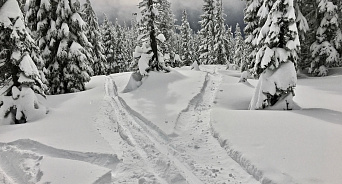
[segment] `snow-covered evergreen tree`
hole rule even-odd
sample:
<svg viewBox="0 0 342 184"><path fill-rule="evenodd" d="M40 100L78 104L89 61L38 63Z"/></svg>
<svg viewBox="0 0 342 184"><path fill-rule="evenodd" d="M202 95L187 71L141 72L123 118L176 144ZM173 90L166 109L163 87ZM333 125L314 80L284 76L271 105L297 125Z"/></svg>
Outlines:
<svg viewBox="0 0 342 184"><path fill-rule="evenodd" d="M35 94L39 94L45 96L44 91L46 86L42 82L40 74L35 64L34 60L39 59L36 55L32 55L32 53L37 53L38 48L26 29L24 18L17 1L15 0L8 0L5 2L0 2L0 69L1 73L0 82L1 86L7 88L4 94L0 94L0 112L7 124L21 123L25 123L36 115L39 114L43 115L46 114L46 108L39 103Z"/></svg>
<svg viewBox="0 0 342 184"><path fill-rule="evenodd" d="M105 13L104 15L104 21L102 25L101 26L102 40L104 49L103 52L104 57L105 55L107 65L109 65L105 68L107 68L107 74L115 73L115 69L117 66L117 65L114 61L114 46L113 42L114 38L114 31L112 28L112 24L108 19Z"/></svg>
<svg viewBox="0 0 342 184"><path fill-rule="evenodd" d="M245 71L246 67L247 63L248 64L245 56L246 50L245 52L246 47L245 44L244 39L242 36L241 29L238 23L236 24L235 33L235 44L234 63L235 65L240 67L241 69L241 70Z"/></svg>
<svg viewBox="0 0 342 184"><path fill-rule="evenodd" d="M254 66L256 58L256 55L259 48L257 44L257 38L261 29L260 21L259 19L258 12L262 4L262 0L246 0L246 7L244 11L244 21L246 24L246 26L244 30L245 36L246 37L245 42L248 47L250 47L250 49L248 53L250 53L247 58L249 67L248 65L247 68L251 70Z"/></svg>
<svg viewBox="0 0 342 184"><path fill-rule="evenodd" d="M70 0L62 0L57 3L56 17L57 16L56 22L57 36L56 44L57 52L50 53L54 56L53 57L47 68L49 71L49 76L48 76L51 94L59 94L76 92L85 90L85 83L89 81L93 72L90 66L92 63L91 56L87 48L91 45L88 41L85 32L87 24L81 17L79 12L80 10L80 4L78 0L74 0L72 4Z"/></svg>
<svg viewBox="0 0 342 184"><path fill-rule="evenodd" d="M214 53L214 63L222 65L227 64L228 60L228 54L227 47L224 46L227 45L229 41L227 39L226 35L226 30L224 22L225 21L223 15L224 17L223 9L222 0L217 0L216 5L215 23L216 22L214 29L215 34L216 34L214 38L215 38Z"/></svg>
<svg viewBox="0 0 342 184"><path fill-rule="evenodd" d="M37 5L39 2L39 9L37 13L37 24L35 24L34 17L30 16L35 14L33 13L27 15L27 20L29 24L31 24L32 29L31 32L36 36L37 44L40 49L41 53L40 54L43 60L45 68L47 68L53 61L54 56L56 55L57 49L57 38L56 21L55 23L56 18L57 2L55 1L42 1L36 0ZM43 71L47 78L50 74L48 70L46 69ZM34 12L36 9L31 10ZM49 79L47 83L50 83Z"/></svg>
<svg viewBox="0 0 342 184"><path fill-rule="evenodd" d="M117 18L114 27L115 36L113 37L114 49L114 61L117 65L117 72L121 72L125 71L126 64L125 63L125 52L127 52L127 49L125 44L125 35L124 30L119 23Z"/></svg>
<svg viewBox="0 0 342 184"><path fill-rule="evenodd" d="M181 40L181 50L180 55L184 65L186 66L190 66L192 64L193 60L191 52L191 35L192 31L189 24L187 14L185 9L184 8L182 19L182 23L180 28Z"/></svg>
<svg viewBox="0 0 342 184"><path fill-rule="evenodd" d="M94 75L105 75L107 71L106 57L103 54L103 45L97 16L92 7L90 0L86 0L86 1L83 6L82 11L82 16L83 20L85 20L87 24L87 28L85 34L87 38L91 45L89 51L91 54L94 61L93 62L92 68L94 72Z"/></svg>
<svg viewBox="0 0 342 184"><path fill-rule="evenodd" d="M227 30L225 35L227 42L225 45L225 47L227 51L227 69L229 65L229 64L233 64L234 62L235 46L235 40L232 32L232 28L230 25Z"/></svg>
<svg viewBox="0 0 342 184"><path fill-rule="evenodd" d="M159 3L156 4L156 8L159 10L159 14L156 18L156 21L159 22L159 26L158 26L161 32L164 36L166 40L165 40L163 51L164 51L164 55L169 55L173 56L175 54L174 41L173 36L174 38L175 30L175 20L174 15L171 8L171 3L167 0L159 0Z"/></svg>
<svg viewBox="0 0 342 184"><path fill-rule="evenodd" d="M299 54L298 67L299 71L309 67L312 61L311 53L310 52L310 48L311 44L315 41L315 30L317 27L316 22L316 10L315 6L316 2L311 0L297 0L295 5L297 20L296 19L299 34L300 36L301 47L301 51Z"/></svg>
<svg viewBox="0 0 342 184"><path fill-rule="evenodd" d="M338 50L341 46L342 36L341 30L339 26L338 8L336 4L329 0L317 0L318 6L318 14L317 19L319 22L319 26L316 32L316 41L312 44L310 49L311 51L313 60L310 67L309 72L317 76L323 76L327 75L328 69L326 68L330 67L335 66L340 64L339 54Z"/></svg>
<svg viewBox="0 0 342 184"><path fill-rule="evenodd" d="M295 107L294 106L293 97L297 79L296 72L296 65L298 57L297 53L299 50L300 45L295 13L294 0L276 0L273 5L262 28L258 37L258 44L263 43L257 54L255 66L255 71L260 77L256 90L250 105L250 109L276 109L289 110Z"/></svg>
<svg viewBox="0 0 342 184"><path fill-rule="evenodd" d="M27 12L25 16L25 21L27 25L28 30L32 33L31 34L34 38L34 40L37 35L36 34L38 21L37 16L38 18L38 14L40 7L40 0L30 0L29 5Z"/></svg>
<svg viewBox="0 0 342 184"><path fill-rule="evenodd" d="M216 23L215 22L215 11L214 0L204 0L204 3L202 9L204 13L200 16L202 20L200 21L201 27L200 33L201 41L199 50L200 56L200 63L207 64L212 64L214 61L214 46L215 36L214 27Z"/></svg>
<svg viewBox="0 0 342 184"><path fill-rule="evenodd" d="M160 4L160 0L143 0L139 3L139 7L141 11L141 16L138 22L139 29L138 44L133 55L134 55L135 61L141 75L145 75L148 72L152 70L157 70L157 71L161 70L170 71L165 67L164 56L164 50L165 46L164 46L166 39L164 35L162 34L162 30L160 30L160 22L157 21L159 16L160 12L158 4Z"/></svg>

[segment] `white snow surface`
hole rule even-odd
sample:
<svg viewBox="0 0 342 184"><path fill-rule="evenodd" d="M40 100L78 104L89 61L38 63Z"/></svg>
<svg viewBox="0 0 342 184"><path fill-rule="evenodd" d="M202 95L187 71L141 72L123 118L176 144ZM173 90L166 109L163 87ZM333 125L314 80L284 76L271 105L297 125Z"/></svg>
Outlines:
<svg viewBox="0 0 342 184"><path fill-rule="evenodd" d="M302 110L284 111L275 111L267 110L253 111L247 110L258 81L253 79L239 83L240 71L226 70L226 66L201 66L201 71L191 71L189 67L173 70L169 73L150 72L139 88L126 93L122 93L131 77L131 73L123 73L106 76L96 76L88 83L86 91L72 94L48 96L46 103L50 111L46 116L21 125L0 125L0 183L138 183L189 183L193 184L208 183L270 183L337 184L342 183L342 177L340 173L342 169L342 92L342 68L330 69L329 76L320 78L302 77L298 79L294 101L300 106Z"/></svg>

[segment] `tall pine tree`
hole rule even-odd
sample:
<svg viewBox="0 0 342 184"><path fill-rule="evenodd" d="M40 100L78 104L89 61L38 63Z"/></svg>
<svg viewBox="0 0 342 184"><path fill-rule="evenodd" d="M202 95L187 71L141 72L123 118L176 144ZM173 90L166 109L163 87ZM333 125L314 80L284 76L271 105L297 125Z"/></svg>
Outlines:
<svg viewBox="0 0 342 184"><path fill-rule="evenodd" d="M182 19L182 23L180 28L181 40L181 47L180 56L183 62L183 65L188 66L189 66L192 64L192 60L191 47L191 35L192 31L189 24L187 14L185 9L184 8Z"/></svg>
<svg viewBox="0 0 342 184"><path fill-rule="evenodd" d="M295 107L294 106L293 97L297 79L295 67L298 59L297 53L299 50L300 45L295 13L294 0L276 0L272 7L262 28L258 37L258 42L262 44L257 54L255 66L255 70L260 77L256 90L250 105L250 109L274 109L289 110Z"/></svg>
<svg viewBox="0 0 342 184"><path fill-rule="evenodd" d="M52 94L59 94L76 92L85 90L85 83L89 81L92 74L92 70L90 66L91 62L91 55L87 49L90 45L85 34L85 30L87 25L83 20L79 14L80 4L77 0L72 4L70 0L62 0L57 2L56 19L56 31L57 35L55 45L57 49L51 53L53 57L48 67L49 73L48 80L49 78L50 92Z"/></svg>
<svg viewBox="0 0 342 184"><path fill-rule="evenodd" d="M141 15L140 19L138 23L139 28L138 45L134 53L135 60L137 63L138 68L141 75L145 75L148 71L155 70L159 71L161 70L170 71L165 67L164 58L164 53L165 43L166 39L162 32L160 28L160 22L158 22L158 16L160 15L160 11L158 8L158 4L161 4L160 0L143 0L139 3L139 7L141 11Z"/></svg>
<svg viewBox="0 0 342 184"><path fill-rule="evenodd" d="M114 46L113 42L114 38L114 31L112 28L112 24L108 19L105 13L104 16L104 21L102 25L101 26L102 40L104 49L103 50L103 55L105 56L107 65L107 70L106 74L108 74L115 73L115 69L117 66L117 65L114 61Z"/></svg>
<svg viewBox="0 0 342 184"><path fill-rule="evenodd" d="M37 53L38 48L28 32L24 22L24 18L18 3L16 0L8 0L5 2L0 2L0 9L0 69L1 73L0 80L0 85L6 88L5 93L0 95L5 95L0 100L1 115L8 124L21 123L26 123L38 111L42 114L46 114L46 109L40 105L35 94L39 94L45 96L44 92L45 86L41 80L41 76L35 64L39 58L31 53Z"/></svg>
<svg viewBox="0 0 342 184"><path fill-rule="evenodd" d="M89 51L92 56L93 60L92 68L94 72L94 75L105 75L107 71L106 57L103 54L103 45L97 16L92 7L90 0L86 0L85 4L83 5L82 12L82 16L83 20L85 20L87 24L87 28L84 34L88 37L87 38L91 45L91 47L89 47Z"/></svg>
<svg viewBox="0 0 342 184"><path fill-rule="evenodd" d="M317 76L323 76L327 75L328 69L326 68L330 67L335 66L340 64L338 48L339 50L341 46L342 36L341 30L339 26L338 7L332 1L326 0L317 0L318 6L318 12L317 16L318 26L316 33L316 41L312 44L310 48L312 55L313 60L310 67L309 72Z"/></svg>
<svg viewBox="0 0 342 184"><path fill-rule="evenodd" d="M224 17L222 0L217 0L216 5L215 23L216 22L214 29L215 35L214 55L214 63L222 65L227 64L228 60L228 52L227 47L224 46L228 44L228 41L226 35L225 37L226 31L224 21Z"/></svg>
<svg viewBox="0 0 342 184"><path fill-rule="evenodd" d="M204 13L204 14L201 15L201 19L200 24L201 24L200 37L201 41L199 49L200 57L200 63L205 64L212 64L214 61L214 46L215 36L214 27L216 23L215 22L215 11L214 0L204 0L203 8L202 9Z"/></svg>
<svg viewBox="0 0 342 184"><path fill-rule="evenodd" d="M241 69L245 69L245 65L247 65L246 61L245 52L246 52L245 49L246 48L245 45L244 40L242 36L241 29L238 23L236 24L235 33L235 46L234 61L235 65L240 67Z"/></svg>
<svg viewBox="0 0 342 184"><path fill-rule="evenodd" d="M258 14L260 8L262 4L262 0L246 0L246 7L244 11L244 21L246 24L246 26L244 30L245 36L246 37L245 42L250 48L248 58L247 58L249 62L249 66L246 67L251 70L254 66L256 58L257 50L258 52L259 47L257 43L257 38L260 32L261 28L260 22Z"/></svg>

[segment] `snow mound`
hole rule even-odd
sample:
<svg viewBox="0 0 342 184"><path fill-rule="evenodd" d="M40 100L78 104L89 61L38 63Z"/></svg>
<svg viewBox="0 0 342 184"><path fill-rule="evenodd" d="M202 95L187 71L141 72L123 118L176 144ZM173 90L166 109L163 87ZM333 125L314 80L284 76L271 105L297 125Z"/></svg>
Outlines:
<svg viewBox="0 0 342 184"><path fill-rule="evenodd" d="M342 100L341 95L342 88L340 85L336 85L341 78L341 69L334 69L334 76L319 78L314 78L310 77L298 80L296 91L296 95L294 99L303 110L281 111L248 111L247 109L254 90L241 83L236 83L236 79L229 73L234 71L219 71L223 76L223 81L218 91L216 98L216 103L212 110L211 118L212 132L229 155L255 178L262 183L301 183L305 184L318 183L329 183L336 184L341 183L342 178L338 171L342 170L342 160L340 156L342 153L342 143L338 140L342 140L342 110L341 106ZM253 86L257 84L256 80L249 80Z"/></svg>

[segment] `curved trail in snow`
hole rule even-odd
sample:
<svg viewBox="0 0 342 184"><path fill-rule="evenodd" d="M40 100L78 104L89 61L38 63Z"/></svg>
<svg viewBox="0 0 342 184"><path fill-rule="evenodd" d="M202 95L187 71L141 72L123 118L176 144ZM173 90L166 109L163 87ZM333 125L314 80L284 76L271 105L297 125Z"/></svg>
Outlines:
<svg viewBox="0 0 342 184"><path fill-rule="evenodd" d="M136 156L135 160L131 158L131 162L127 165L124 163L118 166L121 173L114 173L113 178L120 176L128 177L126 181L134 183L137 179L142 183L146 181L148 183L188 183L192 184L209 183L259 183L228 155L225 150L213 136L211 131L210 118L211 108L214 102L215 96L222 79L221 75L214 68L214 71L208 71L205 82L200 93L195 96L190 102L187 108L182 111L178 116L176 125L174 129L174 134L168 136L162 132L141 115L130 108L118 94L113 78L107 77L105 87L107 97L115 117L112 124L117 124L117 128L121 138L125 143L127 151ZM133 174L123 175L123 171L128 171L133 172L132 166L142 168L147 174L140 174L145 177L136 176ZM110 142L110 138L103 135L106 140ZM141 163L137 166L133 163Z"/></svg>

